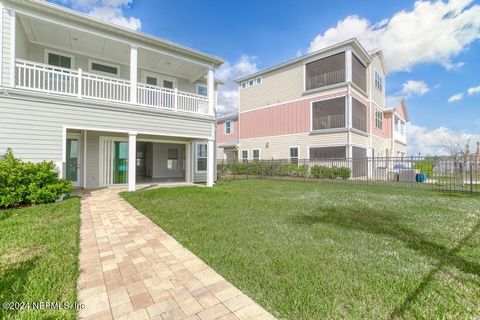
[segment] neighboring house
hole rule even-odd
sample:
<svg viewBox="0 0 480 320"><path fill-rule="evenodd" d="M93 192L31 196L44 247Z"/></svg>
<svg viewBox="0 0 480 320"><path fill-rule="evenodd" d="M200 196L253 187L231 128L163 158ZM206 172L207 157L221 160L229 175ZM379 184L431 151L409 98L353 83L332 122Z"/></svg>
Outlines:
<svg viewBox="0 0 480 320"><path fill-rule="evenodd" d="M135 190L135 184L170 181L205 182L213 186L215 167L215 114L216 102L214 70L224 63L221 59L180 45L108 23L45 1L0 0L0 41L2 49L0 57L0 153L4 153L7 148L12 148L15 155L26 161L52 160L56 163L60 174L79 187L92 188L128 183L129 190Z"/></svg>
<svg viewBox="0 0 480 320"><path fill-rule="evenodd" d="M351 39L242 78L236 81L240 86L239 135L239 159L290 159L293 163L300 159L353 158L372 156L382 157L404 155L406 151L405 125L409 120L404 102L392 108L385 108L385 68L381 51L368 53L356 39Z"/></svg>
<svg viewBox="0 0 480 320"><path fill-rule="evenodd" d="M217 146L217 159L222 160L228 163L236 162L238 159L238 151L237 149L239 141L239 130L238 113L232 113L217 118L216 136Z"/></svg>

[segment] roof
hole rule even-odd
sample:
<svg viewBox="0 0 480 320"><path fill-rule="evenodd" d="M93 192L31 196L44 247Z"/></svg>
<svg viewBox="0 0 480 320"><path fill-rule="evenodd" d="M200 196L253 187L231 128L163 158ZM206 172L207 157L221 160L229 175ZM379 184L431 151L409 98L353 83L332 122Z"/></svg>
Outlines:
<svg viewBox="0 0 480 320"><path fill-rule="evenodd" d="M311 58L317 55L323 54L349 45L353 47L356 51L358 53L362 55L364 60L370 62L372 60L370 55L364 48L356 38L352 38L347 40L319 50L313 52L299 57L288 61L274 66L240 78L234 81L237 83L244 81L253 77L259 76L285 67Z"/></svg>
<svg viewBox="0 0 480 320"><path fill-rule="evenodd" d="M141 32L117 25L111 23L65 7L42 0L31 0L27 1L23 0L8 0L6 1L21 7L30 9L38 12L42 11L46 13L59 15L63 18L67 18L79 22L89 24L90 26L102 29L128 37L133 40L147 43L163 47L179 53L187 54L206 61L216 67L220 66L224 61L224 60L216 56L205 53L174 42Z"/></svg>
<svg viewBox="0 0 480 320"><path fill-rule="evenodd" d="M410 121L405 101L406 100L402 99L399 105L385 109L385 112L390 112L394 113L395 112L399 109L401 108L405 117L404 121L408 122Z"/></svg>
<svg viewBox="0 0 480 320"><path fill-rule="evenodd" d="M217 117L217 121L221 121L230 120L238 119L238 112L235 112L227 114Z"/></svg>

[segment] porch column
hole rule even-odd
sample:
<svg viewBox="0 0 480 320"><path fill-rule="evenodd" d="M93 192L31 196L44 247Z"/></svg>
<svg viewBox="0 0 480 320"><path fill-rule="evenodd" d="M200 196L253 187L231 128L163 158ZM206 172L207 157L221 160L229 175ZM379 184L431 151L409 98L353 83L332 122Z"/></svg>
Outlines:
<svg viewBox="0 0 480 320"><path fill-rule="evenodd" d="M136 177L136 137L137 133L135 133L131 132L130 134L129 132L128 146L129 150L128 155L128 191L135 191Z"/></svg>
<svg viewBox="0 0 480 320"><path fill-rule="evenodd" d="M193 182L191 178L192 166L191 148L191 144L190 142L186 144L185 145L185 178L186 182Z"/></svg>
<svg viewBox="0 0 480 320"><path fill-rule="evenodd" d="M207 186L209 187L213 187L215 178L214 176L215 172L215 163L214 152L215 154L214 145L214 140L208 140L207 147Z"/></svg>
<svg viewBox="0 0 480 320"><path fill-rule="evenodd" d="M347 83L352 81L352 51L351 49L347 49L345 52L345 82L347 82Z"/></svg>
<svg viewBox="0 0 480 320"><path fill-rule="evenodd" d="M136 105L137 101L137 64L138 58L137 60L138 47L131 44L130 49L130 102Z"/></svg>
<svg viewBox="0 0 480 320"><path fill-rule="evenodd" d="M214 85L214 70L212 66L208 71L207 76L207 85L208 105L208 114L214 116L215 116L216 111L215 111L214 90L215 90Z"/></svg>

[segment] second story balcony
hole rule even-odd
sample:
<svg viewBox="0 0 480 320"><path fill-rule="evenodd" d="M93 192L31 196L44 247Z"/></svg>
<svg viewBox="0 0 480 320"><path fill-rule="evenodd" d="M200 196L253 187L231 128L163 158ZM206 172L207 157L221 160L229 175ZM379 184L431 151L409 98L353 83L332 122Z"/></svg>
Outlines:
<svg viewBox="0 0 480 320"><path fill-rule="evenodd" d="M159 110L209 116L214 116L216 103L216 83L214 79L214 69L222 63L219 59L172 43L135 32L126 31L121 34L111 27L100 22L91 24L68 22L60 18L47 17L42 14L25 10L13 14L11 24L14 31L12 45L12 65L9 86L19 89L33 91L43 94L74 97L82 100L99 101L145 107L150 110Z"/></svg>

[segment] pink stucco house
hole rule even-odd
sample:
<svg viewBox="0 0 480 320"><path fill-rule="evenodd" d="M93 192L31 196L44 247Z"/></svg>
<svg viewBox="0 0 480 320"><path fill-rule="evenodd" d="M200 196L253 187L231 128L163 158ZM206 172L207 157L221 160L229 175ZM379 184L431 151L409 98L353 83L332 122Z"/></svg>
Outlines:
<svg viewBox="0 0 480 320"><path fill-rule="evenodd" d="M217 159L226 161L227 162L233 162L238 160L238 152L237 148L239 143L239 128L238 113L231 113L217 118L216 134L217 144Z"/></svg>

